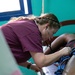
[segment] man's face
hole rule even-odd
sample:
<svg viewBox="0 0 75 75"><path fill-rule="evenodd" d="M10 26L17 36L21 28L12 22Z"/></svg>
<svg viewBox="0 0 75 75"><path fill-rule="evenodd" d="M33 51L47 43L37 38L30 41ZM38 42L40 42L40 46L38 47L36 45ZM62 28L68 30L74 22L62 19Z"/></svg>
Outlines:
<svg viewBox="0 0 75 75"><path fill-rule="evenodd" d="M46 28L48 29L44 29L42 35L43 41L45 41L49 39L51 42L52 37L53 39L53 34L55 34L56 33L58 29L52 28Z"/></svg>

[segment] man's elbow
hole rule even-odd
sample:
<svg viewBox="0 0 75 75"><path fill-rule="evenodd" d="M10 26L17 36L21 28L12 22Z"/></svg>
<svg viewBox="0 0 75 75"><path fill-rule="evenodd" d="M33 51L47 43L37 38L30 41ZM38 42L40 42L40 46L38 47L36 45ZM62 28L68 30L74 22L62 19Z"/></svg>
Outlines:
<svg viewBox="0 0 75 75"><path fill-rule="evenodd" d="M38 67L41 68L45 66L45 58L43 57L44 58L40 57L42 58L38 58L35 62Z"/></svg>

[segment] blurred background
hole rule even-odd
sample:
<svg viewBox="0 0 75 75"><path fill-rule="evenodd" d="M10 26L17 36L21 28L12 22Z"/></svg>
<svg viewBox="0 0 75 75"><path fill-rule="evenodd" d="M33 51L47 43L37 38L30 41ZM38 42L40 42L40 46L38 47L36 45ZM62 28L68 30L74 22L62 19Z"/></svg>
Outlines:
<svg viewBox="0 0 75 75"><path fill-rule="evenodd" d="M32 15L39 16L43 13L54 13L58 18L60 22L67 20L75 20L75 0L0 0L0 26L8 22L8 20L12 17L19 16L23 16ZM68 26L65 26L60 28L59 31L53 36L58 36L62 34L67 32L70 33L74 33L75 31L75 27L74 25L72 26L73 25L66 27ZM19 65L19 69L22 71L23 75L37 75L37 73L31 70L28 70L27 68L20 66ZM28 61L31 61L33 64L34 62L32 58Z"/></svg>

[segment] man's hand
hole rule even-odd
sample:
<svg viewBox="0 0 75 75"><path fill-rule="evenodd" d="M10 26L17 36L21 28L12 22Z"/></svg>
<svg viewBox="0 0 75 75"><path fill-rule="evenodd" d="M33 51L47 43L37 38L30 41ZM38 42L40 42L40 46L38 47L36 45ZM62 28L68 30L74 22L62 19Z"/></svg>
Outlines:
<svg viewBox="0 0 75 75"><path fill-rule="evenodd" d="M63 48L59 51L63 51L61 53L64 55L69 55L71 51L71 48L69 47L65 47Z"/></svg>
<svg viewBox="0 0 75 75"><path fill-rule="evenodd" d="M30 67L30 69L34 70L36 72L42 71L41 70L36 64L32 64Z"/></svg>

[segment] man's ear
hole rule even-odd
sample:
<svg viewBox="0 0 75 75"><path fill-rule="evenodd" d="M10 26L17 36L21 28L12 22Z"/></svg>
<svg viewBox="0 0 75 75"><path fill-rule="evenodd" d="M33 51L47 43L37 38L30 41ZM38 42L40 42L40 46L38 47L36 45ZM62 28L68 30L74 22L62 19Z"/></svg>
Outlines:
<svg viewBox="0 0 75 75"><path fill-rule="evenodd" d="M46 25L46 30L48 28L49 24L48 22Z"/></svg>

